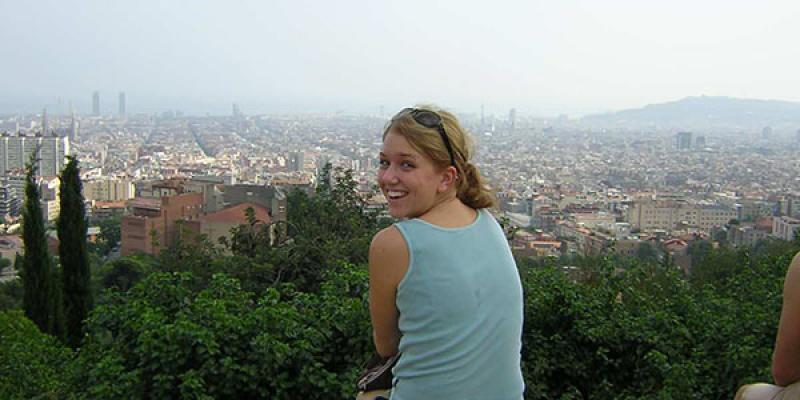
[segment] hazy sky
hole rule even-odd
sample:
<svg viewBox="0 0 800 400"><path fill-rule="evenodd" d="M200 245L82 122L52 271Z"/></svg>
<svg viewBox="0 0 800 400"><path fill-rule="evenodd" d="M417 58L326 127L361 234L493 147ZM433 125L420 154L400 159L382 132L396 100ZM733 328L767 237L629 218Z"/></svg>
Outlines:
<svg viewBox="0 0 800 400"><path fill-rule="evenodd" d="M164 0L42 1L0 0L0 112L36 109L70 101L82 112L89 112L92 91L101 91L104 112L115 112L117 92L127 92L129 112L150 112L163 107L198 112L229 113L232 102L238 102L245 113L288 111L321 111L376 112L382 104L388 111L417 102L432 102L464 112L478 112L483 102L488 112L506 113L510 107L534 115L574 114L634 107L700 94L800 101L800 3L796 1L679 0L415 1L303 1L178 1Z"/></svg>

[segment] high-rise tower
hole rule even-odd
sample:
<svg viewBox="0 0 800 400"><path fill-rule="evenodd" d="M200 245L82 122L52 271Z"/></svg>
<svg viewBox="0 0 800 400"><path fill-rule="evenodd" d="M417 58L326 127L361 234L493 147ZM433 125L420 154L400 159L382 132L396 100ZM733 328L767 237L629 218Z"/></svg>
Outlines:
<svg viewBox="0 0 800 400"><path fill-rule="evenodd" d="M95 91L93 94L93 101L92 114L95 116L100 116L100 98L99 91Z"/></svg>
<svg viewBox="0 0 800 400"><path fill-rule="evenodd" d="M125 92L120 92L118 98L118 113L120 117L125 117L126 115L126 96Z"/></svg>
<svg viewBox="0 0 800 400"><path fill-rule="evenodd" d="M74 110L71 114L71 121L69 135L70 141L74 141L78 138L79 132L78 134L79 128L79 122L76 120Z"/></svg>
<svg viewBox="0 0 800 400"><path fill-rule="evenodd" d="M692 140L692 132L678 132L675 137L676 139L676 148L679 150L687 150L691 148Z"/></svg>
<svg viewBox="0 0 800 400"><path fill-rule="evenodd" d="M36 137L30 137L18 134L0 137L0 176L5 176L12 171L23 171L26 164L30 159L31 153L38 151L36 156L38 165L38 175L43 176L57 176L65 164L65 157L70 154L69 137L43 135Z"/></svg>
<svg viewBox="0 0 800 400"><path fill-rule="evenodd" d="M49 128L48 124L47 113L47 109L45 108L43 109L42 120L42 135L46 135L48 132L48 128Z"/></svg>

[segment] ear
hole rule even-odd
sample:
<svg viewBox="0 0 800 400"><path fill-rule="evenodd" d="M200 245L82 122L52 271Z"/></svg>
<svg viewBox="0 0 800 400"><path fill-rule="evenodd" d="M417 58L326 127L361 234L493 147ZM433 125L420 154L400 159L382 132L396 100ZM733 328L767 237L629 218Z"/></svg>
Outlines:
<svg viewBox="0 0 800 400"><path fill-rule="evenodd" d="M444 169L441 175L441 179L440 183L438 187L438 192L442 193L448 191L452 188L456 187L458 177L458 173L456 168L451 165Z"/></svg>

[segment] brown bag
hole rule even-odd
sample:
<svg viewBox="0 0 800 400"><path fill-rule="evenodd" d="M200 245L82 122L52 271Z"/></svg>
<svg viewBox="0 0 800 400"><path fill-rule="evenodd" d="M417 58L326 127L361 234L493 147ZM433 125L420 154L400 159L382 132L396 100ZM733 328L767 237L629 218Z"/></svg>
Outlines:
<svg viewBox="0 0 800 400"><path fill-rule="evenodd" d="M377 390L388 390L392 388L393 378L392 369L399 359L400 354L398 353L390 357L385 358L375 354L367 363L364 371L358 379L356 384L358 391L365 392Z"/></svg>

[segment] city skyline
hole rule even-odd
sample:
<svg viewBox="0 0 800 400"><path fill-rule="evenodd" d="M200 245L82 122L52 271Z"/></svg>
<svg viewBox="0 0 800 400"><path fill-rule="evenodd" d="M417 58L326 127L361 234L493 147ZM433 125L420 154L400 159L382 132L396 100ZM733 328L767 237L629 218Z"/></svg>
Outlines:
<svg viewBox="0 0 800 400"><path fill-rule="evenodd" d="M212 2L192 4L146 2L114 5L89 1L8 3L7 14L16 16L0 26L6 52L15 55L15 62L4 65L0 81L5 90L0 97L0 112L27 112L71 104L82 113L88 113L92 91L104 92L109 100L122 90L128 95L128 113L177 109L196 114L223 114L235 101L244 113L293 112L370 112L382 106L387 110L426 101L459 110L478 110L483 103L488 113L506 114L513 107L522 115L578 115L623 109L699 95L798 101L800 92L793 68L800 63L791 40L800 32L794 21L800 6L789 1L725 2L646 4L622 0L595 4L578 1L536 4L505 2L490 8L483 4L445 1L436 3L324 4L304 3L266 4L243 2L232 5Z"/></svg>

